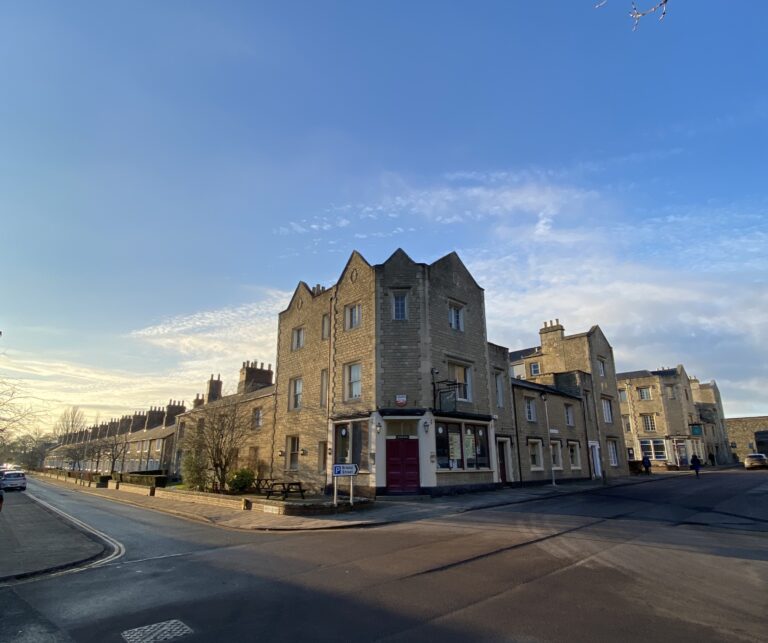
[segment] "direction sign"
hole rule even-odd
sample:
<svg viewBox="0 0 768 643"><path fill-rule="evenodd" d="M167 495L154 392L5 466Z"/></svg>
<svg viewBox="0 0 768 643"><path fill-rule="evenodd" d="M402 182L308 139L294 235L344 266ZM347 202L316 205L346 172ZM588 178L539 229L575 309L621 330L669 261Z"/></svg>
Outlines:
<svg viewBox="0 0 768 643"><path fill-rule="evenodd" d="M353 476L357 475L359 471L359 466L356 464L334 464L333 467L332 474L334 477Z"/></svg>

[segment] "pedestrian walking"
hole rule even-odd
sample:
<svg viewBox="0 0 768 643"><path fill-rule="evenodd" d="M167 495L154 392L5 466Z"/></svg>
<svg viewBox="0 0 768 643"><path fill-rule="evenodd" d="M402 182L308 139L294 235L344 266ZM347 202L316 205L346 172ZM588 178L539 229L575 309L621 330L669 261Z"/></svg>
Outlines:
<svg viewBox="0 0 768 643"><path fill-rule="evenodd" d="M702 463L698 455L694 454L691 460L691 468L695 471L697 479L699 477L699 473L701 466Z"/></svg>
<svg viewBox="0 0 768 643"><path fill-rule="evenodd" d="M2 510L4 499L4 492L1 485L0 488L0 513Z"/></svg>
<svg viewBox="0 0 768 643"><path fill-rule="evenodd" d="M648 455L644 455L642 459L642 465L645 471L645 475L650 475L651 469L651 463L650 459Z"/></svg>
<svg viewBox="0 0 768 643"><path fill-rule="evenodd" d="M708 455L708 458L711 466L715 466L715 456L711 451Z"/></svg>

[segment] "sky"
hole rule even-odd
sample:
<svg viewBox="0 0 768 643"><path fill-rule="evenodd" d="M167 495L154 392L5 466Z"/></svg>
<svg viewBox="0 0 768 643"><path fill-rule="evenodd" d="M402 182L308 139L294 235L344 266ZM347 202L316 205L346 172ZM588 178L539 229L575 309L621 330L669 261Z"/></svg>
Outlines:
<svg viewBox="0 0 768 643"><path fill-rule="evenodd" d="M274 363L277 317L299 281L333 285L353 249L372 263L383 263L399 246L418 262L431 262L455 249L486 292L488 339L513 350L536 345L542 321L559 318L570 335L599 324L612 344L619 372L684 364L689 375L718 383L727 417L768 415L768 61L765 33L768 4L670 0L664 21L648 15L633 32L629 0L610 0L596 10L594 0L447 2L373 1L203 2L193 1L41 2L0 4L0 377L18 384L49 424L69 405L78 405L95 421L178 400L190 401L214 372L233 390L243 360Z"/></svg>

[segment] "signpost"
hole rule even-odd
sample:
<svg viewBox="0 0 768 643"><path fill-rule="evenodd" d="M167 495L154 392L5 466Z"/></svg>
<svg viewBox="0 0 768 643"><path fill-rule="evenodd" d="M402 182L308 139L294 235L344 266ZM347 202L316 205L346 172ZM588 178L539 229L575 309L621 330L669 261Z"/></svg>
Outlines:
<svg viewBox="0 0 768 643"><path fill-rule="evenodd" d="M345 464L341 463L332 465L332 473L334 481L334 498L333 502L334 506L338 506L338 477L350 477L350 505L354 505L354 498L353 494L354 488L354 478L359 472L359 466L356 464Z"/></svg>

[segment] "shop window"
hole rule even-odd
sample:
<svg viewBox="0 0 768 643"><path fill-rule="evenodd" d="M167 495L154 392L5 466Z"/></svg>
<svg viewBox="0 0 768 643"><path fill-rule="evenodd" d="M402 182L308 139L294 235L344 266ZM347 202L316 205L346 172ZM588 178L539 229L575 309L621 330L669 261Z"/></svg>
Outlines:
<svg viewBox="0 0 768 643"><path fill-rule="evenodd" d="M357 464L361 470L368 470L369 466L368 445L369 440L368 421L362 421L349 423L338 424L334 425L334 464Z"/></svg>

